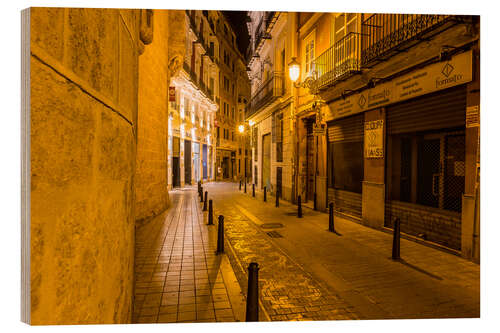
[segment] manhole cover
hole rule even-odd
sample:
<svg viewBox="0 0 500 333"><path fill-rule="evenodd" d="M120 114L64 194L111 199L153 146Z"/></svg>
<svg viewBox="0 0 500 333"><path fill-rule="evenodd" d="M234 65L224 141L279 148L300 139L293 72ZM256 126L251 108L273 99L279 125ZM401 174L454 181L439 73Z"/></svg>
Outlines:
<svg viewBox="0 0 500 333"><path fill-rule="evenodd" d="M298 213L296 212L286 212L285 215L290 216L297 216Z"/></svg>
<svg viewBox="0 0 500 333"><path fill-rule="evenodd" d="M273 238L283 238L283 237L279 232L275 231L269 231L271 232L267 232L268 236L272 237Z"/></svg>
<svg viewBox="0 0 500 333"><path fill-rule="evenodd" d="M261 228L282 228L283 226L283 224L279 223L266 223L261 225Z"/></svg>

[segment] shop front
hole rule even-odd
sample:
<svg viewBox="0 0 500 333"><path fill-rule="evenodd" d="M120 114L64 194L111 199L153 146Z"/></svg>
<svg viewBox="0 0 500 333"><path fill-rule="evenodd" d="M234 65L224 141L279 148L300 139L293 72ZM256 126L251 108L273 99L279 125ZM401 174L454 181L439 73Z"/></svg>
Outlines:
<svg viewBox="0 0 500 333"><path fill-rule="evenodd" d="M386 172L386 183L385 226L391 227L396 218L400 219L402 231L443 245L460 251L461 234L461 205L465 182L465 124L466 102L466 86L462 85L387 107L387 152L388 160Z"/></svg>
<svg viewBox="0 0 500 333"><path fill-rule="evenodd" d="M326 117L328 128L328 201L334 203L335 212L375 228L392 228L396 219L400 220L402 233L457 251L462 251L464 241L469 243L474 229L471 209L464 210L464 201L469 207L470 195L466 184L476 184L476 161L473 155L477 149L478 133L468 127L479 126L478 122L469 126L466 119L478 119L478 105L468 105L479 101L470 98L473 81L472 51L468 50L446 60L433 63L372 87L344 97L329 104L329 113ZM477 112L477 118L467 116L469 109Z"/></svg>

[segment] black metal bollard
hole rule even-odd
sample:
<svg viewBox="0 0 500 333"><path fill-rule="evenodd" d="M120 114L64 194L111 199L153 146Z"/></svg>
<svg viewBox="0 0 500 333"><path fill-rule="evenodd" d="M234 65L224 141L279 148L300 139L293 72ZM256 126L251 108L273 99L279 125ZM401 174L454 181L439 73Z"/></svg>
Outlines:
<svg viewBox="0 0 500 333"><path fill-rule="evenodd" d="M276 202L275 206L278 207L279 207L279 192L280 191L276 190Z"/></svg>
<svg viewBox="0 0 500 333"><path fill-rule="evenodd" d="M217 246L217 250L216 253L219 254L224 253L224 217L221 215L219 215L218 230Z"/></svg>
<svg viewBox="0 0 500 333"><path fill-rule="evenodd" d="M252 197L255 197L255 184L252 184Z"/></svg>
<svg viewBox="0 0 500 333"><path fill-rule="evenodd" d="M331 232L335 232L334 223L334 206L333 202L330 202L329 205L329 231Z"/></svg>
<svg viewBox="0 0 500 333"><path fill-rule="evenodd" d="M259 321L258 311L259 313L258 298L259 293L258 290L258 273L259 267L258 263L251 262L248 267L248 289L247 293L246 314L246 322L252 322Z"/></svg>
<svg viewBox="0 0 500 333"><path fill-rule="evenodd" d="M240 192L241 190L242 185L241 187L242 183L242 182L240 179L239 184L239 188Z"/></svg>
<svg viewBox="0 0 500 333"><path fill-rule="evenodd" d="M267 190L265 186L264 189L264 195L263 193L264 197L263 201L266 202L267 200Z"/></svg>
<svg viewBox="0 0 500 333"><path fill-rule="evenodd" d="M298 213L297 217L300 218L302 218L302 212L301 201L301 197L299 194L298 199Z"/></svg>
<svg viewBox="0 0 500 333"><path fill-rule="evenodd" d="M245 180L244 187L244 193L247 193L247 183Z"/></svg>
<svg viewBox="0 0 500 333"><path fill-rule="evenodd" d="M200 202L203 202L203 187L201 187L200 194Z"/></svg>
<svg viewBox="0 0 500 333"><path fill-rule="evenodd" d="M208 225L213 225L213 204L212 199L209 200L208 217Z"/></svg>
<svg viewBox="0 0 500 333"><path fill-rule="evenodd" d="M394 222L394 233L393 240L392 259L396 260L400 259L400 219L396 218Z"/></svg>
<svg viewBox="0 0 500 333"><path fill-rule="evenodd" d="M207 205L208 197L208 193L209 192L205 191L204 203L203 207L203 211L207 211Z"/></svg>
<svg viewBox="0 0 500 333"><path fill-rule="evenodd" d="M317 196L316 191L313 196L314 200L314 210L317 210Z"/></svg>

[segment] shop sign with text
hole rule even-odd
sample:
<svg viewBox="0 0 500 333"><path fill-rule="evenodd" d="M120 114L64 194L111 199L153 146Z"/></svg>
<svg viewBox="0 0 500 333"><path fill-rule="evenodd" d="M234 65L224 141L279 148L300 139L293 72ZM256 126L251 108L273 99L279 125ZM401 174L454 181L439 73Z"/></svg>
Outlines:
<svg viewBox="0 0 500 333"><path fill-rule="evenodd" d="M349 96L344 99L340 99L330 104L325 115L327 121L348 116L386 105L398 102L426 94L466 83L472 81L472 51L468 51L460 54L447 61L435 63L385 83L382 83L373 88Z"/></svg>
<svg viewBox="0 0 500 333"><path fill-rule="evenodd" d="M384 158L384 137L383 132L384 120L376 120L374 121L369 121L365 122L364 142L365 152L365 158Z"/></svg>

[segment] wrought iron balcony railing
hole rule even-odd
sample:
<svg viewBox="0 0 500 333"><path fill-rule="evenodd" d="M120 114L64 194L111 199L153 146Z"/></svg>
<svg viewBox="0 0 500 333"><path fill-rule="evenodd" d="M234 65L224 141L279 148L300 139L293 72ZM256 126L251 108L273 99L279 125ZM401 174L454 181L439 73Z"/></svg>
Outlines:
<svg viewBox="0 0 500 333"><path fill-rule="evenodd" d="M313 68L318 74L317 87L321 89L360 71L362 67L369 66L379 60L385 59L404 47L406 48L419 41L419 40L439 31L438 27L449 21L452 16L448 15L397 14L372 14L362 22L361 33L351 32L313 60Z"/></svg>
<svg viewBox="0 0 500 333"><path fill-rule="evenodd" d="M312 69L316 71L318 75L318 79L317 83L319 89L329 85L336 81L346 77L351 74L358 73L360 70L360 49L361 37L359 33L351 32L338 41L315 59L313 63Z"/></svg>
<svg viewBox="0 0 500 333"><path fill-rule="evenodd" d="M256 113L259 109L275 100L278 96L279 97L283 95L285 90L283 72L274 72L271 77L266 80L257 90L253 95L250 102L250 107L247 115L246 116L247 118L252 115Z"/></svg>
<svg viewBox="0 0 500 333"><path fill-rule="evenodd" d="M268 22L265 18L262 18L257 27L255 37L255 44L254 51L258 51L261 42L266 39L271 39L271 35L267 32Z"/></svg>
<svg viewBox="0 0 500 333"><path fill-rule="evenodd" d="M265 12L265 14L264 16L266 29L268 28L271 23L274 16L276 12L274 11L268 11L270 12Z"/></svg>
<svg viewBox="0 0 500 333"><path fill-rule="evenodd" d="M451 16L447 15L397 14L373 14L363 21L361 26L363 38L362 39L362 57L361 61L364 66L379 58L389 55L389 53L399 47L403 44L412 40L418 40L419 37L434 29L449 20Z"/></svg>
<svg viewBox="0 0 500 333"><path fill-rule="evenodd" d="M183 69L185 70L192 80L194 80L196 79L196 75L192 70L190 66L187 62L184 61L183 64Z"/></svg>

